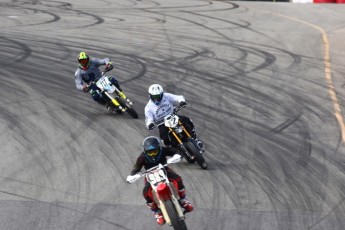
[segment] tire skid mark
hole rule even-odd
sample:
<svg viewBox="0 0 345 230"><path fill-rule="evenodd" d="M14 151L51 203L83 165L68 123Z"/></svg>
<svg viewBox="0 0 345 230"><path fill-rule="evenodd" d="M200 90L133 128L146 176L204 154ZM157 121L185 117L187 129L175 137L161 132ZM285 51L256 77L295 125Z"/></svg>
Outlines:
<svg viewBox="0 0 345 230"><path fill-rule="evenodd" d="M57 192L61 194L75 197L83 199L86 201L88 201L97 202L94 200L90 200L92 199L79 195L81 194L77 194L70 192L66 191L57 189L52 187L49 187L45 186L30 182L20 180L9 177L0 176L0 180L6 181L8 183L16 183L30 187L37 187L41 189L39 190L49 190L53 192ZM4 187L3 184L2 182L2 186ZM23 171L23 168L22 169Z"/></svg>
<svg viewBox="0 0 345 230"><path fill-rule="evenodd" d="M51 174L55 169L49 160L44 149L42 149L39 147L34 147L31 143L31 135L29 134L26 135L26 131L31 125L32 130L35 130L35 126L33 124L29 124L28 121L25 124L26 127L24 127L23 123L19 122L21 118L7 111L2 111L0 115L6 120L11 121L11 124L16 124L11 126L10 128L15 135L11 137L26 150L26 153L29 153L32 157L32 161L28 162L28 167L32 167L31 162L37 162L39 167L41 168L44 173L44 175L49 181L51 187L53 187L53 183L51 178ZM39 132L35 134L45 137L42 139L47 139L43 132ZM11 175L12 178L15 174L19 174L23 171L18 171Z"/></svg>
<svg viewBox="0 0 345 230"><path fill-rule="evenodd" d="M212 5L212 2L208 1L200 1L200 4L187 6L186 5L182 6L161 6L161 3L156 1L151 1L149 2L155 3L155 7L150 7L138 8L141 10L160 10L158 11L164 10L166 13L166 9L174 9L174 11L178 10L179 9L194 8L207 6Z"/></svg>
<svg viewBox="0 0 345 230"><path fill-rule="evenodd" d="M220 180L213 183L214 189L220 190L216 192L215 205L219 206L224 199L229 197L236 207L237 227L247 229L253 226L245 222L247 217L243 216L241 209L246 208L246 202L251 199L250 187L245 187L250 183L261 184L269 194L279 192L277 196L273 196L269 204L273 206L275 213L274 222L283 229L293 229L296 216L294 214L294 206L299 205L307 210L312 212L317 209L311 199L318 196L325 198L325 189L319 189L322 184L318 181L327 180L327 171L323 171L323 164L314 160L315 156L308 154L311 149L319 155L322 150L319 144L311 145L311 130L306 124L307 115L314 114L320 119L325 119L320 112L324 107L318 110L312 98L300 98L298 102L287 90L278 91L278 87L268 81L264 75L273 76L281 69L278 50L286 55L290 53L278 49L268 50L263 45L254 44L260 48L254 47L237 45L238 40L226 40L229 50L233 48L238 50L235 60L226 60L217 57L217 52L202 47L190 49L179 57L175 58L170 50L181 55L182 45L177 48L170 42L162 52L149 53L154 57L159 56L160 60L134 54L103 49L99 47L92 48L100 54L114 52L123 60L114 60L125 74L139 78L145 83L144 74L161 77L161 73L166 71L168 76L176 74L182 77L176 85L177 91L182 92L186 91L188 96L195 96L194 92L187 92L188 86L193 85L198 88L199 81L206 81L214 78L218 84L201 86L200 91L207 92L212 87L229 88L223 93L229 95L234 94L234 100L258 113L262 114L264 118L252 119L243 114L231 105L232 100L222 102L221 112L214 121L205 122L205 127L212 122L225 121L217 128L210 128L206 133L218 133L223 130L225 136L220 139L209 137L214 145L210 144L211 149L217 149L213 146L219 145L221 149L226 150L231 147L226 153L222 154L218 151L208 153L206 157L211 167L220 168L221 172L216 173ZM107 159L111 162L105 165L114 170L122 171L123 164L128 162L120 158L120 167L116 168L114 164L118 151L113 155L109 153L112 140L117 135L116 131L108 130L102 123L96 131L105 136L104 146L100 147L99 155L104 154L104 163ZM74 112L72 101L63 110L78 120L81 116L84 125L100 116L99 109L94 106L84 109L90 101L85 100L77 105L81 107ZM92 221L92 217L105 211L99 202L74 226L80 229ZM74 161L88 161L76 146L81 143L78 131L83 132L87 125L77 128L71 137L78 144L65 147L77 153ZM260 145L279 146L278 153L269 152L265 154L265 149L256 148L256 154L265 156L251 159L250 148L258 145L255 141L259 139ZM277 98L267 92L257 95L256 86L267 85L267 89L272 89L288 99ZM291 185L284 190L284 178L279 178L279 174L275 174L271 182L269 175L277 172L274 167L281 167L285 170L282 173L288 178L286 185ZM293 60L285 70L290 70L299 66L302 60L302 56L296 55L290 55ZM77 169L81 176L93 174L92 163L84 164L85 168L81 167ZM205 62L209 61L224 68L214 69L209 66L198 69L198 61ZM254 136L253 140L244 140L246 145L239 140L252 131ZM49 115L57 119L57 126L65 124L54 111ZM200 111L200 117L206 117L212 115L207 108ZM69 97L74 103L79 95L73 98L75 91L61 97L65 99ZM58 81L48 80L45 84L39 83L38 87L51 86ZM305 176L304 167L311 167L310 182ZM192 101L196 108L202 108L206 103L202 101ZM271 117L278 112L279 123L272 120L269 124L267 118ZM249 62L252 54L256 61L246 70L247 59ZM74 163L72 158L65 158L66 163L72 167ZM262 79L255 79L249 75L255 71ZM87 188L91 195L90 187L92 182L80 180L79 183L89 183ZM64 93L68 92L68 80L60 86L67 86L67 89L62 89ZM297 105L300 113L288 111ZM28 69L33 71L31 78L41 67ZM124 67L122 65L134 60L135 64ZM167 37L173 41L174 35L169 37L168 30L164 30ZM74 188L82 188L71 183L69 192ZM217 184L222 182L223 177L225 182L224 188ZM305 219L305 224L310 225L312 219ZM227 230L226 223L217 226ZM221 214L222 210L212 210L213 213ZM272 72L261 74L260 70L267 70ZM285 222L285 216L288 224L284 226L278 223ZM42 75L47 76L51 71L44 71ZM45 56L36 55L35 61ZM35 85L38 81L33 79L30 84ZM248 95L253 101L248 104ZM303 189L309 183L311 188ZM181 81L185 81L184 85L177 84ZM275 100L271 105L267 100ZM273 111L265 111L265 106ZM194 108L188 112L196 113ZM253 171L248 170L255 164ZM238 23L244 27L247 23ZM290 157L290 151L296 150ZM337 167L341 167L340 163L336 162ZM73 47L79 49L80 44ZM207 186L199 186L207 190ZM235 120L228 124L229 119ZM44 76L38 76L42 81ZM92 128L97 123L91 123ZM291 177L296 172L296 178ZM66 129L67 134L72 131ZM251 163L243 164L247 160ZM313 179L318 182L312 184ZM217 159L218 155L224 158ZM219 99L225 100L226 96ZM165 23L164 19L159 23ZM229 41L233 43L229 47ZM206 98L213 95L205 95ZM283 104L277 104L281 100ZM250 135L244 139L250 139ZM221 193L226 189L227 193ZM256 101L260 104L255 106ZM265 140L273 138L272 141ZM129 153L127 157L132 157ZM302 200L301 204L297 203ZM86 45L88 41L84 41Z"/></svg>
<svg viewBox="0 0 345 230"><path fill-rule="evenodd" d="M229 1L217 0L212 0L210 1L211 5L215 5L212 3L226 3L228 6L229 4L232 6L228 7L222 7L219 9L203 10L198 10L198 9L192 12L216 12L232 10L240 8L239 7L239 5Z"/></svg>
<svg viewBox="0 0 345 230"><path fill-rule="evenodd" d="M88 215L89 214L88 212L84 212L79 210L67 207L57 203L54 203L42 201L26 196L20 195L15 193L9 192L2 190L0 190L0 194L1 193L29 200L30 201L36 202L63 209L77 213L84 215ZM96 216L92 216L92 217L101 221L109 224L113 226L121 228L121 229L130 230L124 226L119 224L112 221L107 220L103 218Z"/></svg>
<svg viewBox="0 0 345 230"><path fill-rule="evenodd" d="M52 23L60 20L61 18L57 15L44 10L41 10L33 8L24 7L20 7L18 8L23 9L33 11L33 13L38 14L36 13L41 13L49 15L53 17L53 19L47 21L35 23L32 23L24 24L17 27L23 27L36 25L40 25Z"/></svg>
<svg viewBox="0 0 345 230"><path fill-rule="evenodd" d="M323 44L324 60L323 58L324 66L325 78L327 83L328 89L329 94L334 108L334 115L338 122L340 127L343 142L345 142L345 124L341 109L339 103L334 85L332 79L331 68L330 53L329 42L327 34L323 28L314 24L308 22L297 18L273 12L262 10L260 10L264 12L268 12L271 14L281 17L304 24L315 29L321 33L321 37Z"/></svg>
<svg viewBox="0 0 345 230"><path fill-rule="evenodd" d="M83 11L77 10L73 10L72 6L74 5L68 3L55 1L56 3L60 3L62 5L53 6L49 5L41 4L41 1L37 1L38 4L35 5L40 5L69 11L77 13L77 15L85 15L95 19L96 21L97 22L88 25L78 26L73 27L72 29L79 28L83 28L98 25L104 23L104 19L96 14L90 13ZM47 14L53 17L53 19L48 21L21 25L22 26L33 26L47 24L59 21L62 18L58 15L50 12L51 11L46 10L42 10L34 8L25 7L23 6L27 4L24 2L25 3L18 5L20 6L14 5L5 5L8 6L33 11L34 13L38 13L36 12ZM18 1L14 1L12 2L16 2Z"/></svg>
<svg viewBox="0 0 345 230"><path fill-rule="evenodd" d="M258 66L251 71L256 71L268 67L266 66L273 64L275 60L274 61L274 56L264 51L260 51L256 49L255 50L260 52L266 55L266 60L263 64ZM210 30L219 35L222 37L227 38L225 39L230 40L230 42L234 41L225 35L215 30L205 26L199 23L197 23L193 21L181 18L182 17L173 17L174 18L175 18L189 22L198 26L203 27L208 30ZM167 16L169 15L166 15L161 13L157 13L159 14ZM154 12L148 11L152 13ZM170 17L172 17L173 16L169 16Z"/></svg>
<svg viewBox="0 0 345 230"><path fill-rule="evenodd" d="M6 65L11 66L12 66L17 63L22 62L27 59L27 58L31 56L32 52L32 51L29 46L28 46L25 44L12 39L6 37L0 36L0 39L4 40L17 46L22 52L23 50L23 54L18 57L20 58L17 58L12 61L8 64ZM9 47L12 47L8 45L10 44L6 44L7 49ZM7 62L7 60L3 61L6 62Z"/></svg>

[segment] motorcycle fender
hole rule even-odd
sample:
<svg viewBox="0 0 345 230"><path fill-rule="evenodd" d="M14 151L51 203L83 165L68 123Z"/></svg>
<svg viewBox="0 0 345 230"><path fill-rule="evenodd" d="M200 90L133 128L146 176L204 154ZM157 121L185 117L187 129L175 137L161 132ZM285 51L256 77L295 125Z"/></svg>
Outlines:
<svg viewBox="0 0 345 230"><path fill-rule="evenodd" d="M156 190L157 192L157 194L160 200L165 201L171 199L171 194L172 196L169 186L166 185L168 184L162 183L158 185Z"/></svg>

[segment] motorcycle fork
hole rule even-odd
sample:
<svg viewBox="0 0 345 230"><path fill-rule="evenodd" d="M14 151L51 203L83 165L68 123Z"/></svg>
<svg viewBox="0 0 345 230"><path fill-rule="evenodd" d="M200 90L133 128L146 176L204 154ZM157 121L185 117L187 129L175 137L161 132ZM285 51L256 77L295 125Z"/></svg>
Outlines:
<svg viewBox="0 0 345 230"><path fill-rule="evenodd" d="M188 138L191 138L191 136L184 126L180 120L178 121L180 126L182 127L185 134L186 134Z"/></svg>
<svg viewBox="0 0 345 230"><path fill-rule="evenodd" d="M192 159L195 157L191 155L184 146L182 141L179 137L174 131L173 129L169 127L169 131L172 132L172 133L178 142L180 147L187 156L188 158ZM191 138L190 134L187 131L183 125L179 122L179 123L188 137Z"/></svg>
<svg viewBox="0 0 345 230"><path fill-rule="evenodd" d="M107 92L105 91L104 93L110 98L112 102L116 107L120 106L119 102L115 99Z"/></svg>
<svg viewBox="0 0 345 230"><path fill-rule="evenodd" d="M180 145L183 145L183 142L182 141L172 128L169 127L169 130L174 136Z"/></svg>
<svg viewBox="0 0 345 230"><path fill-rule="evenodd" d="M126 100L127 98L125 94L116 88L115 90L118 95L122 98Z"/></svg>

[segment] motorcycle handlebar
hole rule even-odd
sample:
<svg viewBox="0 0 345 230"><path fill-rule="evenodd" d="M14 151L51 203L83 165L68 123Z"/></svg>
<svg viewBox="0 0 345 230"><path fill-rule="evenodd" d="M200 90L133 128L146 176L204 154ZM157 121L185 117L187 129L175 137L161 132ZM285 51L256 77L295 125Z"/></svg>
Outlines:
<svg viewBox="0 0 345 230"><path fill-rule="evenodd" d="M171 114L177 115L177 114L181 109L185 107L186 106L181 106L183 107L178 107L173 109L173 113ZM155 129L157 127L162 124L164 124L164 121L160 123L152 123L155 125L151 128L148 129L151 130L151 131Z"/></svg>
<svg viewBox="0 0 345 230"><path fill-rule="evenodd" d="M158 168L163 168L170 164L177 163L181 161L181 155L177 154L176 153L173 157L168 159L166 164L163 165L161 164L158 165L146 170L142 172L140 172L132 176L128 176L127 178L127 182L129 183L133 183L140 178L146 176L149 172L154 170Z"/></svg>

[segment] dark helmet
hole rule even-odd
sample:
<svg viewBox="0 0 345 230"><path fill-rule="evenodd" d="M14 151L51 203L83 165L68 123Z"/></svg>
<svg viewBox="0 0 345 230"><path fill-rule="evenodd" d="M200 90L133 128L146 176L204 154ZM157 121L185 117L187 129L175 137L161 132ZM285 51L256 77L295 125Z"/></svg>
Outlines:
<svg viewBox="0 0 345 230"><path fill-rule="evenodd" d="M154 136L148 136L150 137L146 137L143 141L144 154L147 159L152 163L154 163L158 162L161 156L161 152L162 148L161 144L160 139Z"/></svg>
<svg viewBox="0 0 345 230"><path fill-rule="evenodd" d="M159 105L163 97L164 91L162 86L158 84L154 84L149 87L148 92L150 96L150 98L152 101L153 102L157 105Z"/></svg>
<svg viewBox="0 0 345 230"><path fill-rule="evenodd" d="M78 57L78 61L79 63L81 68L85 70L89 68L88 67L90 63L90 59L86 52L81 52Z"/></svg>

